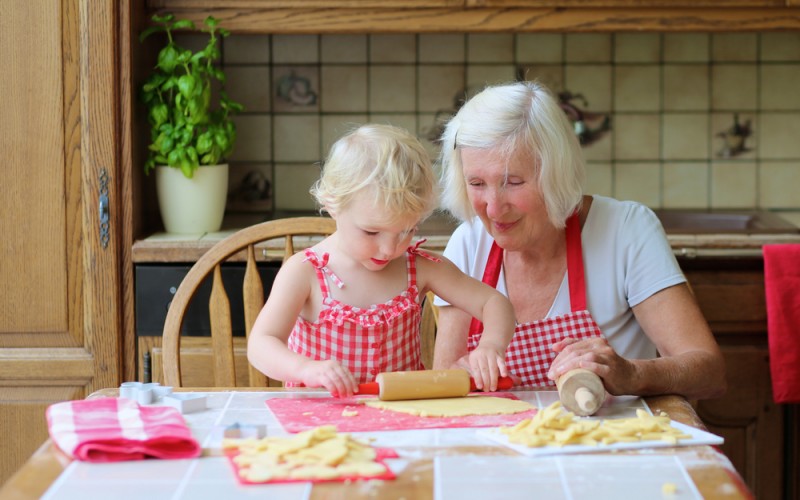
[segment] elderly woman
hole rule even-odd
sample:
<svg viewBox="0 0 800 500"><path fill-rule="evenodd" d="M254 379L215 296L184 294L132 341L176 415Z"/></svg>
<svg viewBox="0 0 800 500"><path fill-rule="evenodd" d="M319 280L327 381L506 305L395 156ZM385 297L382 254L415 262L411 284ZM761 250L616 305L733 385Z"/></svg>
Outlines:
<svg viewBox="0 0 800 500"><path fill-rule="evenodd" d="M519 82L487 88L469 100L449 122L443 134L441 159L445 207L462 220L443 253L466 273L497 288L513 302L517 326L505 360L507 368L525 386L552 385L559 376L574 368L585 368L600 375L609 394L649 395L671 393L694 399L717 397L725 391L725 369L722 355L676 261L659 220L650 209L639 203L583 194L584 163L580 146L571 126L550 91L535 82ZM481 323L437 298L440 309L434 361L435 368L464 367L467 354L481 338Z"/></svg>

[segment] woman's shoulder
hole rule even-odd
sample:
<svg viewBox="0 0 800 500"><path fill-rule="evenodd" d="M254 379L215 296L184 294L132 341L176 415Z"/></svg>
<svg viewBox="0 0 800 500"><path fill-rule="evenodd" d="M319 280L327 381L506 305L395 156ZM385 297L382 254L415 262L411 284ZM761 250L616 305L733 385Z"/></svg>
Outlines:
<svg viewBox="0 0 800 500"><path fill-rule="evenodd" d="M592 205L589 213L593 220L593 224L598 223L603 226L611 226L618 225L621 227L629 227L634 226L660 224L657 217L652 209L640 202L629 200L620 200L608 197L593 195Z"/></svg>

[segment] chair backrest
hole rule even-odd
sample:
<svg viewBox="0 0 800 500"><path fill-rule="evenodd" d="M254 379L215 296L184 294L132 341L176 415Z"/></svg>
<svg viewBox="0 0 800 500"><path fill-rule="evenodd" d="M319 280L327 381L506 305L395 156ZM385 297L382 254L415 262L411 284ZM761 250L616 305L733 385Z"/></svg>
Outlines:
<svg viewBox="0 0 800 500"><path fill-rule="evenodd" d="M434 293L429 291L426 294L422 307L420 331L421 339L421 356L423 365L427 369L432 369L436 334L438 326L438 307L433 303L434 299Z"/></svg>
<svg viewBox="0 0 800 500"><path fill-rule="evenodd" d="M181 329L188 306L206 277L213 273L213 280L209 307L213 356L214 384L218 387L235 387L236 383L230 304L222 279L220 266L224 261L241 252L246 252L246 267L242 289L246 335L249 336L253 324L265 301L263 284L256 265L256 244L284 237L282 258L284 262L295 252L294 236L331 235L336 229L335 221L326 217L297 217L272 220L243 229L218 242L195 263L184 278L174 296L168 311L162 336L164 384L168 386L182 387L180 359ZM269 381L263 374L249 365L249 385L255 387L266 387Z"/></svg>

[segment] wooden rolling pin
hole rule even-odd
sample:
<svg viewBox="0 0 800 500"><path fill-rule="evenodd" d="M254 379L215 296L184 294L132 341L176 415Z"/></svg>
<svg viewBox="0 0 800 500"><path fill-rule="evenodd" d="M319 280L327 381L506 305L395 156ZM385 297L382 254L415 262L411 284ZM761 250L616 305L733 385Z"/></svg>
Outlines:
<svg viewBox="0 0 800 500"><path fill-rule="evenodd" d="M562 375L557 381L557 386L561 402L564 407L578 416L588 416L594 414L603 404L605 397L605 389L602 380L595 373L585 369L574 369Z"/></svg>
<svg viewBox="0 0 800 500"><path fill-rule="evenodd" d="M381 373L377 375L375 382L359 384L359 394L377 394L382 401L410 400L440 398L459 397L465 396L470 392L476 390L474 382L466 370L458 369L448 370L429 370L394 372ZM497 389L510 389L513 385L513 381L508 377L499 377Z"/></svg>

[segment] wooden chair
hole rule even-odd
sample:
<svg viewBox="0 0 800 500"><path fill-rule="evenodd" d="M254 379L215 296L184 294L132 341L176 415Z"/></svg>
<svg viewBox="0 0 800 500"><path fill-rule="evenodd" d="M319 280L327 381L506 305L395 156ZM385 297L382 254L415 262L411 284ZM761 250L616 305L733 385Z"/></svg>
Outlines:
<svg viewBox="0 0 800 500"><path fill-rule="evenodd" d="M180 359L181 329L186 311L197 290L207 277L213 273L213 280L209 308L211 328L211 344L213 355L214 386L219 387L236 387L236 379L230 303L222 281L220 264L241 252L246 252L246 268L242 291L244 308L245 330L248 336L258 314L265 302L263 284L256 265L256 244L280 238L285 239L282 255L284 263L295 251L295 236L330 235L336 230L335 221L326 217L298 217L272 220L243 229L222 240L211 248L194 264L181 283L174 296L167 314L162 338L163 360L163 379L165 386L182 387ZM248 364L249 385L253 387L266 387L269 381L263 374Z"/></svg>
<svg viewBox="0 0 800 500"><path fill-rule="evenodd" d="M283 262L295 253L295 236L331 235L336 228L334 220L324 217L298 217L269 221L240 230L216 244L195 263L184 278L174 296L167 315L162 337L162 354L163 383L168 386L182 387L182 377L180 360L181 344L181 330L186 311L201 285L209 275L213 275L212 289L209 304L214 383L216 387L237 387L230 303L222 279L220 264L241 252L246 252L246 268L242 290L246 335L249 336L253 324L265 301L263 283L256 267L255 248L257 244L280 238L285 238L282 254ZM433 295L430 291L426 296L422 306L421 331L422 356L424 367L432 368L434 343L438 319L438 309L433 304ZM248 381L250 387L267 387L271 381L248 363Z"/></svg>

